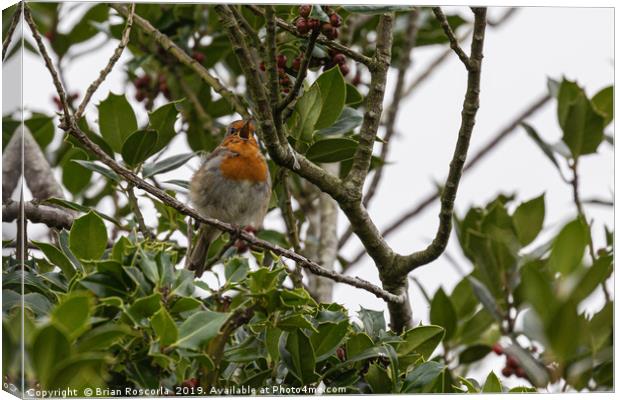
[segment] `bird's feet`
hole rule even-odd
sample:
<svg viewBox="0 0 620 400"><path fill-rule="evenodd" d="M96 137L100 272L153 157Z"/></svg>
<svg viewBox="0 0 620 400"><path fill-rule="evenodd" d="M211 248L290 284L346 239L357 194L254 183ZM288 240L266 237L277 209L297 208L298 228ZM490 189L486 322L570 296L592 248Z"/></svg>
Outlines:
<svg viewBox="0 0 620 400"><path fill-rule="evenodd" d="M247 251L249 249L249 245L244 240L240 239L239 239L235 242L234 246L237 250L239 253L243 253ZM242 228L242 231L255 235L257 231L257 229L252 226L246 226Z"/></svg>

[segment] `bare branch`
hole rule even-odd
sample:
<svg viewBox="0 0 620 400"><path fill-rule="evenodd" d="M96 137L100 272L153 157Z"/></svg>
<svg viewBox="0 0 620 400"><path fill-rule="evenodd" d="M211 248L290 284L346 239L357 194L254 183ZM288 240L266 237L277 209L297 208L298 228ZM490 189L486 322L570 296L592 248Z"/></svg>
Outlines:
<svg viewBox="0 0 620 400"><path fill-rule="evenodd" d="M373 148L383 109L383 100L386 86L387 74L391 60L392 34L393 14L382 14L377 29L377 40L375 53L373 61L375 67L371 71L371 81L368 94L365 101L365 112L359 135L359 143L354 155L351 169L347 176L345 182L360 198L363 187L370 165Z"/></svg>
<svg viewBox="0 0 620 400"><path fill-rule="evenodd" d="M319 37L317 40L318 43L326 46L340 53L342 53L349 58L366 65L370 68L374 66L374 63L372 59L357 52L348 47L341 44L335 41L327 39L323 37ZM298 37L306 38L308 36L299 33L295 26L279 18L275 18L276 24L281 28ZM265 12L255 5L247 5L248 8L257 15L264 16Z"/></svg>
<svg viewBox="0 0 620 400"><path fill-rule="evenodd" d="M63 229L70 229L74 220L74 214L65 210L55 207L44 205L33 204L32 202L24 202L24 210L26 219L34 223L42 223L52 228ZM19 214L20 203L18 202L9 201L9 202L2 205L2 218L3 222L11 222L17 219Z"/></svg>
<svg viewBox="0 0 620 400"><path fill-rule="evenodd" d="M450 48L454 51L466 67L469 70L471 66L469 55L468 57L465 52L460 46L456 37L453 31L448 22L447 18L439 6L432 9L444 32L448 38L450 44Z"/></svg>
<svg viewBox="0 0 620 400"><path fill-rule="evenodd" d="M79 120L92 96L110 72L122 54L129 41L129 39L133 22L133 18L135 13L135 3L132 3L120 41L112 56L110 58L107 64L101 72L98 78L90 85L86 91L83 99L74 115L75 120Z"/></svg>
<svg viewBox="0 0 620 400"><path fill-rule="evenodd" d="M40 53L45 62L46 67L50 73L60 99L63 113L63 118L65 123L69 123L70 113L70 108L67 99L67 95L58 72L55 68L49 55L45 49L45 46L35 24L31 14L30 8L28 4L24 4L24 17L26 22L29 26Z"/></svg>
<svg viewBox="0 0 620 400"><path fill-rule="evenodd" d="M550 98L549 94L543 94L515 117L504 127L493 136L476 154L472 156L463 170L463 174L474 167L502 142L517 130L517 129L524 120L534 114L549 102ZM381 232L385 239L391 235L409 221L418 215L440 197L440 192L434 191L426 196L410 209L399 216ZM345 270L356 264L367 253L364 251L360 251L351 260L348 264Z"/></svg>
<svg viewBox="0 0 620 400"><path fill-rule="evenodd" d="M486 8L472 8L475 16L473 39L471 46L471 57L468 63L468 81L462 113L461 125L456 146L450 166L449 173L441 195L441 208L439 216L440 223L435 237L429 246L425 249L406 256L397 255L395 260L396 270L406 273L418 267L429 263L437 258L443 252L447 245L451 233L453 209L457 191L465 162L469 145L475 122L475 118L479 105L480 79L483 54L484 37L486 25Z"/></svg>
<svg viewBox="0 0 620 400"><path fill-rule="evenodd" d="M13 194L18 184L23 172L23 153L22 149L23 137L21 133L22 124L14 132L5 148L3 149L2 160L2 203L7 202Z"/></svg>
<svg viewBox="0 0 620 400"><path fill-rule="evenodd" d="M309 65L311 60L312 54L316 41L318 37L319 33L318 31L313 31L310 36L308 40L307 46L297 75L292 89L282 102L278 106L276 111L281 112L287 108L297 97L301 88L306 77Z"/></svg>
<svg viewBox="0 0 620 400"><path fill-rule="evenodd" d="M391 102L386 114L386 118L385 127L386 131L383 140L380 158L385 161L389 151L390 141L395 131L395 127L401 100L403 96L406 74L411 64L411 51L415 45L417 36L418 26L417 22L420 11L416 8L410 12L408 17L404 40L401 51L402 55L397 66L398 74ZM376 170L366 192L363 203L366 208L375 194L382 177L383 171L383 166L379 166Z"/></svg>
<svg viewBox="0 0 620 400"><path fill-rule="evenodd" d="M23 2L19 2L17 5L16 10L11 19L2 47L2 60L4 60L12 39L12 37L21 17Z"/></svg>
<svg viewBox="0 0 620 400"><path fill-rule="evenodd" d="M164 34L151 25L149 21L135 14L134 19L135 24L153 39L180 62L192 70L205 82L224 98L225 98L235 111L245 118L249 116L243 101L237 96L226 88L222 83L197 61L191 57ZM114 9L127 18L129 13L126 7L118 4L110 4L110 7Z"/></svg>

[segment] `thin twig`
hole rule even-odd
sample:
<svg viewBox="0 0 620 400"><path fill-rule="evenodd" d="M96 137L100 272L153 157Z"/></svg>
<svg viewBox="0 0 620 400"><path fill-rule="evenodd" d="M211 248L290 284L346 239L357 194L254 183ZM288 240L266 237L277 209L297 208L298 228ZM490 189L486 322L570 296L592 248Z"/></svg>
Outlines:
<svg viewBox="0 0 620 400"><path fill-rule="evenodd" d="M460 46L454 32L450 26L446 16L443 12L440 7L433 7L433 12L435 15L445 33L448 38L450 44L450 48L454 51L469 71L471 65L470 58Z"/></svg>
<svg viewBox="0 0 620 400"><path fill-rule="evenodd" d="M265 53L265 49L256 31L249 23L245 17L238 11L236 7L232 6L230 8L245 35L250 39L253 45L261 56L264 57Z"/></svg>
<svg viewBox="0 0 620 400"><path fill-rule="evenodd" d="M122 54L129 41L135 10L135 3L132 3L120 41L113 54L108 61L107 65L101 70L98 78L93 82L91 84L86 91L83 99L74 115L75 120L79 120L92 96L107 77Z"/></svg>
<svg viewBox="0 0 620 400"><path fill-rule="evenodd" d="M45 46L35 24L31 14L30 7L24 3L24 17L26 22L29 26L40 53L45 62L46 67L50 72L54 85L56 88L61 103L63 114L64 123L69 123L70 115L69 109L70 109L67 99L67 95L62 83L60 76L53 64L49 55L45 49Z"/></svg>
<svg viewBox="0 0 620 400"><path fill-rule="evenodd" d="M23 2L19 2L16 6L16 10L13 15L10 22L5 38L3 42L2 53L2 60L4 61L7 51L9 47L15 30L19 22L22 12Z"/></svg>
<svg viewBox="0 0 620 400"><path fill-rule="evenodd" d="M205 82L224 98L234 109L238 113L246 119L249 115L243 101L236 95L225 87L222 83L197 61L191 57L164 34L151 25L149 21L135 14L134 19L135 24L143 31L154 39L162 48L173 56L180 62L192 70ZM114 9L127 18L129 13L126 7L116 4L110 4L110 7Z"/></svg>
<svg viewBox="0 0 620 400"><path fill-rule="evenodd" d="M154 235L150 231L146 225L136 197L134 190L134 186L130 184L127 188L126 191L127 196L130 207L136 218L138 224L138 228L143 235L145 239L153 239Z"/></svg>
<svg viewBox="0 0 620 400"><path fill-rule="evenodd" d="M287 231L288 237L296 253L301 253L301 249L298 230L293 211L292 206L290 189L288 183L288 170L284 168L280 168L279 179L282 186L284 198L280 200L280 207ZM293 274L291 274L291 278L295 287L301 287L302 281L301 267L297 264Z"/></svg>
<svg viewBox="0 0 620 400"><path fill-rule="evenodd" d="M284 99L278 104L277 111L281 112L287 108L297 97L306 77L309 65L311 60L314 47L319 34L319 31L313 31L308 40L301 64L292 89Z"/></svg>

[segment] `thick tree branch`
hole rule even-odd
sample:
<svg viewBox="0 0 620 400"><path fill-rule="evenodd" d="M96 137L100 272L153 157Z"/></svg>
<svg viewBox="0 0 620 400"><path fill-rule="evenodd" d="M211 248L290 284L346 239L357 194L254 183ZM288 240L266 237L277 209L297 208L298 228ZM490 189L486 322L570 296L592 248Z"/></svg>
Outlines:
<svg viewBox="0 0 620 400"><path fill-rule="evenodd" d="M131 8L127 17L126 24L122 33L121 39L113 54L110 58L106 66L101 71L98 78L90 85L86 91L83 99L74 115L75 120L79 120L92 96L111 71L123 52L128 43L133 22L133 18L135 13L135 3L131 3Z"/></svg>
<svg viewBox="0 0 620 400"><path fill-rule="evenodd" d="M22 125L20 125L13 133L9 141L3 150L2 159L2 202L4 203L8 201L14 193L23 172L23 153L22 149L23 137L21 133L22 129Z"/></svg>
<svg viewBox="0 0 620 400"><path fill-rule="evenodd" d="M372 58L365 56L335 41L327 39L321 36L317 40L318 43L328 47L340 53L342 53L349 58L366 65L371 68L375 65ZM275 18L276 25L281 28L298 37L305 38L308 36L306 35L300 34L297 30L295 26L279 18ZM257 15L264 16L265 12L255 5L247 5L248 8Z"/></svg>
<svg viewBox="0 0 620 400"><path fill-rule="evenodd" d="M435 15L445 33L448 38L450 44L450 48L454 51L466 67L467 69L471 68L470 58L460 46L459 41L456 37L455 34L450 26L446 16L443 12L440 7L433 7L433 12Z"/></svg>
<svg viewBox="0 0 620 400"><path fill-rule="evenodd" d="M361 198L362 189L369 169L375 140L380 123L383 107L383 100L385 92L387 75L391 60L392 34L393 14L383 14L380 18L377 30L377 38L376 49L373 61L375 68L371 69L371 82L365 102L365 112L359 135L359 143L353 158L352 166L345 181L348 186Z"/></svg>
<svg viewBox="0 0 620 400"><path fill-rule="evenodd" d="M63 229L70 229L74 220L74 216L71 212L55 207L35 204L31 202L24 202L24 208L25 218L31 222L36 223L42 223L52 228ZM10 201L7 203L2 205L2 218L3 222L12 222L18 218L20 205L19 202Z"/></svg>
<svg viewBox="0 0 620 400"><path fill-rule="evenodd" d="M2 45L2 60L4 60L7 52L12 40L12 37L21 17L23 2L18 2L16 8L16 9L11 19L5 38Z"/></svg>
<svg viewBox="0 0 620 400"><path fill-rule="evenodd" d="M136 14L134 14L134 23L143 31L150 36L165 50L175 57L178 61L192 70L206 83L224 98L225 98L235 111L245 118L249 116L247 109L242 100L232 92L227 89L222 83L197 61L191 57L182 49L166 36L150 24L150 22ZM110 7L114 9L127 19L130 13L126 7L118 4L110 4Z"/></svg>
<svg viewBox="0 0 620 400"><path fill-rule="evenodd" d="M453 208L469 145L475 122L475 118L479 105L480 81L484 39L486 24L486 8L472 8L475 15L473 39L471 46L471 57L468 64L468 81L462 113L461 125L455 151L451 162L448 176L441 195L441 207L439 217L439 226L435 237L429 246L425 249L406 256L397 255L395 260L396 270L401 273L407 273L418 267L429 263L439 257L446 247L451 233Z"/></svg>
<svg viewBox="0 0 620 400"><path fill-rule="evenodd" d="M501 129L481 148L470 159L463 169L463 173L465 173L474 167L502 142L518 129L521 123L529 117L534 114L549 102L550 98L549 94L544 94L539 97L509 122L506 126ZM399 216L382 231L383 238L386 238L391 235L410 220L418 215L429 206L433 204L440 196L440 192L434 191L426 196L410 209ZM346 270L360 261L362 257L366 254L365 251L359 251L351 260L347 265Z"/></svg>

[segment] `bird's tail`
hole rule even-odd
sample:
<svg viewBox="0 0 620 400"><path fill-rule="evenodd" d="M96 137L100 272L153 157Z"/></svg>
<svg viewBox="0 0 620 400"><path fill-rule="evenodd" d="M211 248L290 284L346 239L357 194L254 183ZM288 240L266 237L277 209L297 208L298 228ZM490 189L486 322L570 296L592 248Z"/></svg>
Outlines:
<svg viewBox="0 0 620 400"><path fill-rule="evenodd" d="M199 229L199 236L194 247L189 255L188 269L195 272L196 277L201 277L206 268L207 262L207 257L210 244L214 241L221 232L212 226L202 225Z"/></svg>

